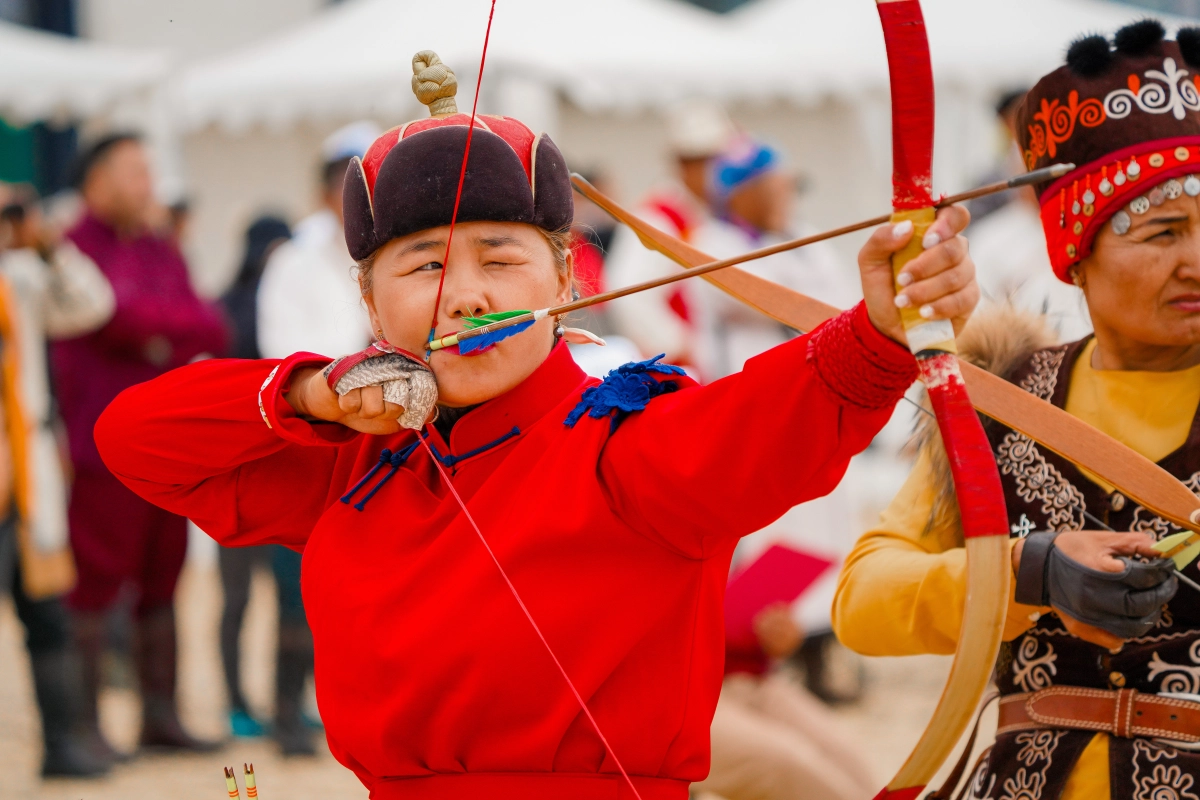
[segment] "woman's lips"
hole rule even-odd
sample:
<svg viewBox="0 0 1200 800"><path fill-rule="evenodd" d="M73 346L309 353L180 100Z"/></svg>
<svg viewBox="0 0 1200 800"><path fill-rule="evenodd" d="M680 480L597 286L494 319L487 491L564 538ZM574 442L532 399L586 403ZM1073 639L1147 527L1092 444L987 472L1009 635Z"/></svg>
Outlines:
<svg viewBox="0 0 1200 800"><path fill-rule="evenodd" d="M496 344L490 344L484 347L465 354L462 353L458 344L446 347L438 351L446 354L465 357L472 357L483 354L495 348ZM435 335L439 339L457 333L461 333L461 330L457 330Z"/></svg>
<svg viewBox="0 0 1200 800"><path fill-rule="evenodd" d="M1177 309L1186 313L1200 313L1200 293L1190 293L1178 296L1169 301L1169 304Z"/></svg>

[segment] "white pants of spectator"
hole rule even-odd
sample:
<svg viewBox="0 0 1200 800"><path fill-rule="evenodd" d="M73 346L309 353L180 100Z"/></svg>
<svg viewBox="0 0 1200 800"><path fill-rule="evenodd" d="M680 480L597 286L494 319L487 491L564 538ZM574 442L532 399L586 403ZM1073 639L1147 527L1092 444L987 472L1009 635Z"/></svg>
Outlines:
<svg viewBox="0 0 1200 800"><path fill-rule="evenodd" d="M709 778L692 786L693 795L713 794L728 800L870 800L880 788L871 782L872 771L845 736L840 733L837 718L818 700L786 676L772 675L762 678L738 673L725 678L711 729L712 757Z"/></svg>

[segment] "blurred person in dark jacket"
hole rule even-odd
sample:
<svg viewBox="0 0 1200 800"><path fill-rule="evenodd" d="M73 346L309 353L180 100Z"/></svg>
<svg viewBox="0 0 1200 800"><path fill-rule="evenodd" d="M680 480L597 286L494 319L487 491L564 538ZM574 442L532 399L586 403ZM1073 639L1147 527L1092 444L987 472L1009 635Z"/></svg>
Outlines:
<svg viewBox="0 0 1200 800"><path fill-rule="evenodd" d="M0 392L0 592L10 595L24 631L42 729L44 777L89 777L106 773L110 763L90 750L81 727L78 660L71 645L69 619L62 597L73 585L75 574L67 536L66 484L46 361L47 339L77 336L99 328L110 319L115 305L112 290L94 263L45 223L36 192L29 186L6 187L7 197L0 201L0 221L6 233L0 251L0 371L4 376Z"/></svg>
<svg viewBox="0 0 1200 800"><path fill-rule="evenodd" d="M238 738L263 736L266 728L251 712L241 685L240 632L249 598L252 573L257 565L274 567L279 599L281 631L276 670L277 712L285 717L282 725L277 721L276 732L289 755L297 750L288 744L292 740L289 714L299 714L300 700L309 665L305 659L298 667L287 645L294 637L285 629L290 597L299 597L299 587L290 588L291 571L276 569L280 561L275 552L277 546L258 546L241 548L220 547L219 558L224 600L220 632L222 660L230 704L230 729ZM246 231L246 250L234 283L221 300L233 326L233 345L229 354L235 358L257 359L262 357L258 343L257 296L263 272L270 255L292 235L288 224L277 216L263 216L253 222ZM308 734L301 732L300 752L313 752Z"/></svg>
<svg viewBox="0 0 1200 800"><path fill-rule="evenodd" d="M101 138L83 152L75 174L85 213L67 237L97 264L112 286L117 306L112 320L94 333L53 345L54 376L76 475L69 507L70 535L79 577L69 599L84 675L85 708L95 749L112 756L114 752L99 732L97 703L101 679L101 660L107 633L107 615L126 586L135 590L134 655L143 703L141 746L174 749L209 749L214 745L194 738L181 726L176 707L176 631L173 597L187 548L186 521L140 499L106 470L97 452L91 432L100 413L120 391L205 355L222 354L227 347L225 322L218 308L199 299L191 287L186 264L176 245L153 234L148 225L154 204L150 167L140 137L125 132Z"/></svg>

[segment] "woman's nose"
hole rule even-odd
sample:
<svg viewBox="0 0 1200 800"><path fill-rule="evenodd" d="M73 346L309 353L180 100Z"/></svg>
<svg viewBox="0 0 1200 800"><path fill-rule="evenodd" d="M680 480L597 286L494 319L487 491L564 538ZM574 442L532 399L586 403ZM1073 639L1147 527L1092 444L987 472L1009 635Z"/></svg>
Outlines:
<svg viewBox="0 0 1200 800"><path fill-rule="evenodd" d="M453 319L459 319L465 317L478 317L488 312L488 304L478 281L474 281L466 274L469 270L460 267L456 276L453 264L446 273L443 289L442 306L444 314Z"/></svg>

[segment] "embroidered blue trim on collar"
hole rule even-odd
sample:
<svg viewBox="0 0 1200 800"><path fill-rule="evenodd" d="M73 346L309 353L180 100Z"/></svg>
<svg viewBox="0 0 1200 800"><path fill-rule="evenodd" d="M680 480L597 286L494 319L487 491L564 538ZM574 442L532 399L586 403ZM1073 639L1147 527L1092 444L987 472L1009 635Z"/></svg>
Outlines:
<svg viewBox="0 0 1200 800"><path fill-rule="evenodd" d="M435 444L430 443L430 449L439 462L446 468L452 469L465 460L494 448L521 434L519 427L514 426L511 430L493 441L480 446L472 450L457 456L452 454L444 456L439 452ZM427 432L424 438L428 438Z"/></svg>
<svg viewBox="0 0 1200 800"><path fill-rule="evenodd" d="M339 500L348 505L355 494L367 484L379 471L384 465L389 465L390 469L366 494L360 501L352 506L359 511L364 510L365 505L398 471L420 444L417 440L402 449L394 452L387 448L382 450L378 461L364 477L360 480ZM493 441L458 456L452 454L444 456L439 452L435 444L429 443L430 449L436 459L446 468L453 469L460 463L465 460L494 448L521 434L519 427L514 426L511 430ZM419 435L428 440L429 434L426 430Z"/></svg>
<svg viewBox="0 0 1200 800"><path fill-rule="evenodd" d="M596 419L610 417L610 431L615 431L619 424L632 412L643 410L654 397L679 390L678 382L671 380L658 381L651 374L676 375L686 375L682 368L673 365L657 363L666 355L662 354L645 361L626 364L609 372L601 384L587 389L582 395L580 401L563 422L568 427L573 427L585 414Z"/></svg>

